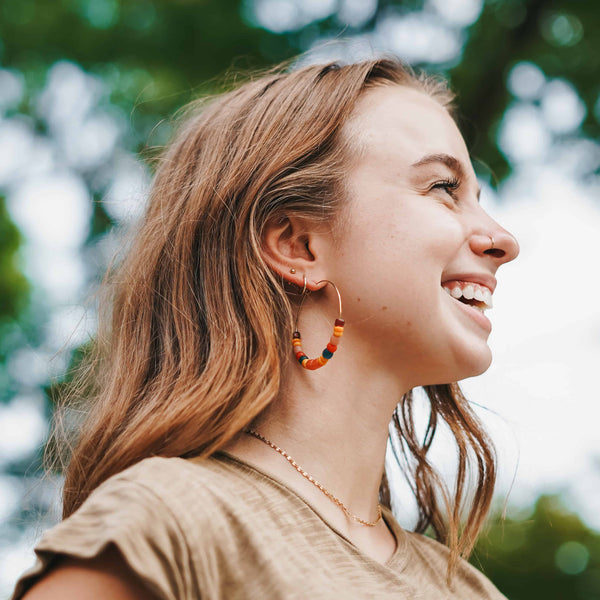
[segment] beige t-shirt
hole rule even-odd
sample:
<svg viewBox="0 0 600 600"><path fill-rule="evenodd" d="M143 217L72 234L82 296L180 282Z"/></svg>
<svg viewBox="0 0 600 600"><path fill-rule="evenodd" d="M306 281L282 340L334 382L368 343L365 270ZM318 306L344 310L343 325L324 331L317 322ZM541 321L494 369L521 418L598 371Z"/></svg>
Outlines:
<svg viewBox="0 0 600 600"><path fill-rule="evenodd" d="M36 561L18 580L11 600L18 600L51 564L57 553L86 558L96 556L112 542L119 548L129 566L160 599L171 600L264 599L299 600L418 599L507 600L486 577L466 561L461 560L452 592L445 585L447 547L429 538L403 529L388 509L382 515L397 540L396 551L384 565L364 554L319 514L308 501L279 480L227 453L220 452L207 459L147 458L107 480L94 491L74 514L46 532L35 547Z"/></svg>

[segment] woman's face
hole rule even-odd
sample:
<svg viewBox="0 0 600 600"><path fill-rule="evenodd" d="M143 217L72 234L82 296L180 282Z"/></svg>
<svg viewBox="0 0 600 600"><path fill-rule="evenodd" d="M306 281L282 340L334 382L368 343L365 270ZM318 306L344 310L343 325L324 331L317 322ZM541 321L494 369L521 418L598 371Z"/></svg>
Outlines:
<svg viewBox="0 0 600 600"><path fill-rule="evenodd" d="M519 251L517 241L484 211L478 202L478 186L465 143L456 125L445 109L424 93L395 85L386 85L371 90L365 94L345 132L362 152L355 158L347 179L349 198L344 210L345 224L340 244L329 258L334 262L331 277L342 292L347 337L356 336L366 353L364 361L390 364L409 376L411 386L453 382L482 373L491 363L491 353L487 343L492 324L478 309L462 303L444 289L454 290L454 295L471 283L465 294L487 299L496 286L495 274L500 265L515 258ZM494 250L490 252L491 235L494 241Z"/></svg>

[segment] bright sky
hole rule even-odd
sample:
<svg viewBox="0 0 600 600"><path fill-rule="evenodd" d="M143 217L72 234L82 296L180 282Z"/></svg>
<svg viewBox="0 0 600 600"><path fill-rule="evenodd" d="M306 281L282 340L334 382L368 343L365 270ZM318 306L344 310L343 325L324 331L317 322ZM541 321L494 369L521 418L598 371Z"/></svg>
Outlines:
<svg viewBox="0 0 600 600"><path fill-rule="evenodd" d="M493 323L490 345L494 354L493 365L483 376L464 382L471 398L493 410L505 420L491 419L504 460L503 485L510 483L520 450L520 462L513 491L515 500L529 501L542 490L573 489L573 507L582 510L589 523L600 529L598 502L600 495L600 467L593 462L600 457L600 442L597 425L599 414L596 378L600 357L600 312L594 299L600 292L600 282L596 276L594 259L600 226L600 205L597 191L578 185L555 168L530 169L517 176L514 185L507 185L504 193L507 203L489 211L517 236L521 246L519 259L498 271L499 284L494 296L494 309L489 313Z"/></svg>

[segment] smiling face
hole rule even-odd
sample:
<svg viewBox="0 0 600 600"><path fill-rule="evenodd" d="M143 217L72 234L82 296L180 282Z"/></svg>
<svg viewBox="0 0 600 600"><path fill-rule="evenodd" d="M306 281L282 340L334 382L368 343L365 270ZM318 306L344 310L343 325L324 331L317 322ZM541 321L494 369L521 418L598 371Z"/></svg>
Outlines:
<svg viewBox="0 0 600 600"><path fill-rule="evenodd" d="M354 158L346 180L349 197L343 209L343 232L339 244L328 258L332 267L331 276L343 293L346 334L362 346L366 361L391 364L409 375L411 386L453 382L484 372L492 361L487 341L492 325L481 311L464 303L465 296L476 295L468 302L483 305L495 287L494 275L500 265L515 258L519 252L516 240L484 211L478 203L478 186L465 143L455 123L443 107L423 92L391 84L378 87L365 93L344 132L361 151Z"/></svg>

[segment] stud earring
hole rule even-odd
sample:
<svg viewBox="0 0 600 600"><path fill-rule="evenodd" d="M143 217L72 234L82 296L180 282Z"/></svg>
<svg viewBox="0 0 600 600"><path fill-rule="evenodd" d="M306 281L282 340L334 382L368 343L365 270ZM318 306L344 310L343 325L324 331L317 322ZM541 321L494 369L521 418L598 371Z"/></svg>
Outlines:
<svg viewBox="0 0 600 600"><path fill-rule="evenodd" d="M294 274L296 273L296 269L292 267L291 269L290 267L290 273Z"/></svg>
<svg viewBox="0 0 600 600"><path fill-rule="evenodd" d="M307 284L306 276L304 273L303 278L304 287L302 293L303 297L301 301L296 315L293 335L292 338L292 345L296 358L305 369L311 370L315 370L323 366L333 357L343 333L345 322L342 316L342 304L340 292L333 282L326 280L320 280L317 284L324 282L333 286L338 296L339 306L339 317L335 320L333 333L326 347L318 358L309 359L302 349L302 342L300 333L297 327L298 319L304 300L308 294L305 295Z"/></svg>

